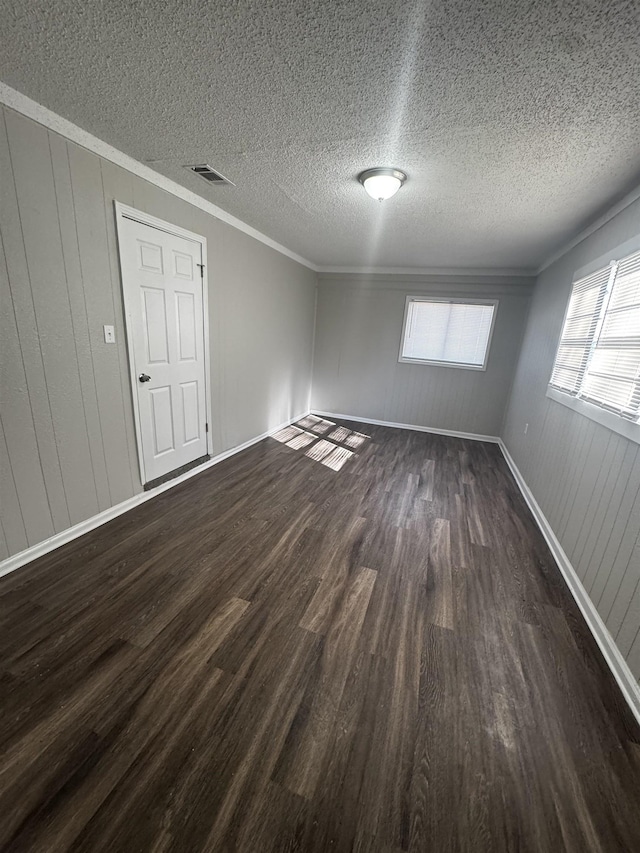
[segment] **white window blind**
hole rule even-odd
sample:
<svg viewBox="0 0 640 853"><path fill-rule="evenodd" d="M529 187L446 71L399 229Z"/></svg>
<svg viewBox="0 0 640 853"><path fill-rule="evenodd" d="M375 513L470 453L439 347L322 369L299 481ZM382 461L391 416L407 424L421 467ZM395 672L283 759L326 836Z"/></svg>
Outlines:
<svg viewBox="0 0 640 853"><path fill-rule="evenodd" d="M591 346L612 271L607 267L578 281L574 284L557 353L551 380L553 386L572 394L577 393L581 386L586 369Z"/></svg>
<svg viewBox="0 0 640 853"><path fill-rule="evenodd" d="M636 422L640 419L640 252L637 252L574 283L550 382L552 387Z"/></svg>
<svg viewBox="0 0 640 853"><path fill-rule="evenodd" d="M419 299L407 297L403 338L400 357L400 361L412 361L481 369L485 366L496 306L497 302L470 302L462 300Z"/></svg>

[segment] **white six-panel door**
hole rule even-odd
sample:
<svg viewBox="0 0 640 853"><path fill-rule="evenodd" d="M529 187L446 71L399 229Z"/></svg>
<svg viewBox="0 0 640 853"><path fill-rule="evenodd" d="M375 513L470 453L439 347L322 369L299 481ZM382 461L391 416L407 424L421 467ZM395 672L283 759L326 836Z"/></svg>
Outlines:
<svg viewBox="0 0 640 853"><path fill-rule="evenodd" d="M201 238L193 240L129 218L120 211L118 227L129 348L134 396L137 402L138 442L142 457L143 482L154 480L207 454L207 391L205 379L204 300L201 266L203 262Z"/></svg>

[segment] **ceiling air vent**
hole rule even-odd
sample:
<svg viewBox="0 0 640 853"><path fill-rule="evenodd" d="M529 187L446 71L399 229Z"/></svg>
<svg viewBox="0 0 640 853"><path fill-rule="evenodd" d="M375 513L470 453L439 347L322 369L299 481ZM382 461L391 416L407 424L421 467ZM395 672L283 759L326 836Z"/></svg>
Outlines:
<svg viewBox="0 0 640 853"><path fill-rule="evenodd" d="M211 184L220 185L234 185L230 180L226 178L207 164L202 164L198 165L189 165L185 167L201 177Z"/></svg>

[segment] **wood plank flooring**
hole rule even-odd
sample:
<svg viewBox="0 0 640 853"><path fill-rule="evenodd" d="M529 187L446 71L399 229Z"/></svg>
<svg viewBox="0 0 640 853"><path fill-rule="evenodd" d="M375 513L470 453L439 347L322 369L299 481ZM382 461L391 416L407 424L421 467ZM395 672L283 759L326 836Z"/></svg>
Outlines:
<svg viewBox="0 0 640 853"><path fill-rule="evenodd" d="M0 848L4 851L247 851L259 853L519 851L584 853L640 850L640 733L559 574L496 446L421 433L309 418L0 580Z"/></svg>

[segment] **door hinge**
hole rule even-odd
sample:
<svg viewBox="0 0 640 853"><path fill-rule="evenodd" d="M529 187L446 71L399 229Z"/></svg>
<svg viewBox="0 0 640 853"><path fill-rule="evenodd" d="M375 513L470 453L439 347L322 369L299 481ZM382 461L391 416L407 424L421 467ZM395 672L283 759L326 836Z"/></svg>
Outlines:
<svg viewBox="0 0 640 853"><path fill-rule="evenodd" d="M202 263L198 263L200 264L196 264L199 268L200 266L201 278L205 277L204 276L204 271L205 265Z"/></svg>
<svg viewBox="0 0 640 853"><path fill-rule="evenodd" d="M207 434L209 431L209 425L207 422L205 425L205 430Z"/></svg>

